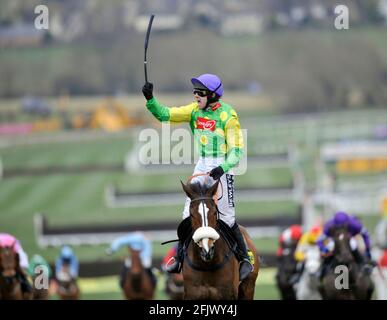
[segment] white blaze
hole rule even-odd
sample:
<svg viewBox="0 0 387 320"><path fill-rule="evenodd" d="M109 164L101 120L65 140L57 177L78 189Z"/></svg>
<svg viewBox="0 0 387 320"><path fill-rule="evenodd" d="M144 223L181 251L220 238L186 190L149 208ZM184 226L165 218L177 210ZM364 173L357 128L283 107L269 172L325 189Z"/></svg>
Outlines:
<svg viewBox="0 0 387 320"><path fill-rule="evenodd" d="M205 203L200 203L199 208L198 210L201 216L202 220L202 225L203 227L208 226L208 212L209 210Z"/></svg>

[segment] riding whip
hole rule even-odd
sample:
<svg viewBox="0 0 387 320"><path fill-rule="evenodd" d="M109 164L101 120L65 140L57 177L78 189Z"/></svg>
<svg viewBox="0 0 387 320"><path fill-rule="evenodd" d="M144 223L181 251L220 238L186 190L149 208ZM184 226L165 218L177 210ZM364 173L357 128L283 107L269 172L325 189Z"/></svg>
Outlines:
<svg viewBox="0 0 387 320"><path fill-rule="evenodd" d="M149 38L153 21L155 15L153 13L150 17L146 34L144 48L144 69L145 79L145 83L148 83L147 66L147 53Z"/></svg>

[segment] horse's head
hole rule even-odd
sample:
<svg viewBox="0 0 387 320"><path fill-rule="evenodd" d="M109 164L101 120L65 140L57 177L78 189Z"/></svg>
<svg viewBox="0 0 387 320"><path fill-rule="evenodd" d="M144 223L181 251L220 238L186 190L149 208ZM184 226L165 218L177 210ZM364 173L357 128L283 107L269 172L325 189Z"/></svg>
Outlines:
<svg viewBox="0 0 387 320"><path fill-rule="evenodd" d="M350 242L351 236L346 227L338 227L340 228L335 228L332 232L332 237L334 241L334 249L333 253L336 259L339 264L349 265L353 260L353 256L351 251Z"/></svg>
<svg viewBox="0 0 387 320"><path fill-rule="evenodd" d="M16 271L18 267L19 263L19 255L14 251L14 247L15 243L11 246L6 246L0 247L0 270L1 274L5 277L12 277L16 275Z"/></svg>
<svg viewBox="0 0 387 320"><path fill-rule="evenodd" d="M214 198L216 195L219 183L219 179L216 183L209 187L208 186L204 186L199 183L188 184L186 185L182 182L183 189L187 195L191 200L190 207L190 212L192 227L194 232L192 237L195 243L199 246L201 258L205 261L210 261L214 255L214 245L216 240L220 237L217 231L215 230L217 222L217 216L218 210Z"/></svg>

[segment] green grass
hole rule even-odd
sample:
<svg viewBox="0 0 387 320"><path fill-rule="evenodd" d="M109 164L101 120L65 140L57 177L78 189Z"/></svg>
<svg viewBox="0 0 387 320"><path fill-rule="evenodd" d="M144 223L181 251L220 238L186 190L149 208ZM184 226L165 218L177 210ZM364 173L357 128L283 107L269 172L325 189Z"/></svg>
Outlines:
<svg viewBox="0 0 387 320"><path fill-rule="evenodd" d="M159 221L180 221L185 197L182 190L182 200L181 205L154 207L128 208L120 208L114 209L106 207L104 200L104 192L106 185L112 183L122 189L131 191L162 190L179 190L179 179L186 179L185 175L153 175L114 173L91 173L85 174L54 175L34 177L16 177L3 180L0 185L0 224L2 229L12 233L20 239L27 252L32 253L39 252L53 259L57 253L55 249L42 250L37 247L34 237L33 216L37 213L42 213L49 219L49 223L55 225L97 224L104 225L115 223L126 223L134 222L143 223ZM257 202L253 200L249 202L238 201L237 206L238 217L257 217L274 215L280 213L293 215L297 214L297 205L290 201L276 202ZM271 177L270 171L256 170L254 179L250 177L246 179L237 180L237 188L246 185L254 186L256 182L267 183L275 181L277 176ZM80 247L77 253L82 259L91 260L100 257L101 248ZM83 150L72 144L68 145L64 144L64 148L70 148L62 154L79 155L76 151ZM83 147L98 148L95 144L86 143ZM32 160L34 153L30 153Z"/></svg>
<svg viewBox="0 0 387 320"><path fill-rule="evenodd" d="M81 292L81 299L86 300L123 300L123 295L118 283L119 277L118 276L113 276L97 278L83 278L79 279L79 284ZM260 270L256 283L254 299L259 300L263 299L268 300L274 300L279 299L279 294L274 281L275 268L265 268ZM165 275L159 273L155 296L155 300L167 300L168 298L164 292L165 284ZM53 299L58 299L55 295L50 298Z"/></svg>
<svg viewBox="0 0 387 320"><path fill-rule="evenodd" d="M16 146L7 148L0 151L0 155L5 169L45 167L48 166L68 166L106 164L123 164L126 155L132 147L132 137L128 136L128 138L117 138L98 140L87 142L83 142L49 143L36 145Z"/></svg>

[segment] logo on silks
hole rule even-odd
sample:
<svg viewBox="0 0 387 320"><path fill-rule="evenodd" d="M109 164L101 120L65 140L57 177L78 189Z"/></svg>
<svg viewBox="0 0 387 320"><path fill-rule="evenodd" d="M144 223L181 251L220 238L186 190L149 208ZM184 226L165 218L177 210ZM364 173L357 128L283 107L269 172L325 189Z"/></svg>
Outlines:
<svg viewBox="0 0 387 320"><path fill-rule="evenodd" d="M228 201L229 207L235 207L234 200L234 176L232 175L226 174L227 186L228 197Z"/></svg>
<svg viewBox="0 0 387 320"><path fill-rule="evenodd" d="M215 130L216 120L211 120L200 117L198 117L197 120L197 129L208 130L213 131Z"/></svg>

